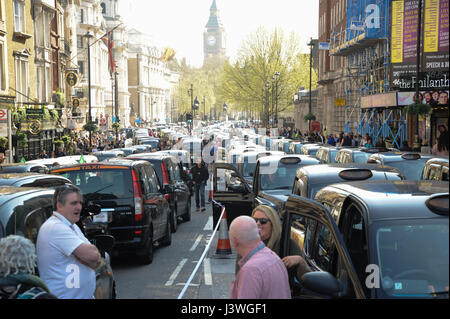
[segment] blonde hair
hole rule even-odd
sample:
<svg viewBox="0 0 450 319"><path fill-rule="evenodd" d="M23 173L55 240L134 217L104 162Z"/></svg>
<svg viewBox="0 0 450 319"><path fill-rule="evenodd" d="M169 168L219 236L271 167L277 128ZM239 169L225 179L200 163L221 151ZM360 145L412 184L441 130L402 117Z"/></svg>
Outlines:
<svg viewBox="0 0 450 319"><path fill-rule="evenodd" d="M277 212L271 207L266 205L260 205L253 209L251 216L253 217L256 211L260 211L265 214L270 221L272 225L272 232L268 242L266 246L279 255L280 246L281 234L282 229L280 219Z"/></svg>
<svg viewBox="0 0 450 319"><path fill-rule="evenodd" d="M15 235L11 235L7 237L0 239L0 277L6 277L11 274L25 273L28 274L34 274L36 263L35 245L28 239L24 237Z"/></svg>

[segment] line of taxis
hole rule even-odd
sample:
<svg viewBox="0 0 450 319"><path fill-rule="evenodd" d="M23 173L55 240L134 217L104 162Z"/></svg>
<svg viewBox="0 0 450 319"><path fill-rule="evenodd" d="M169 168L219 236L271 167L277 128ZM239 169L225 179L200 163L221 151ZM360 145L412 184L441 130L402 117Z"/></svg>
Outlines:
<svg viewBox="0 0 450 319"><path fill-rule="evenodd" d="M237 162L216 161L214 168L214 199L226 207L228 224L239 215L250 215L253 208L261 204L268 205L277 210L283 225L281 244L283 257L288 255L293 240L300 247L302 256L312 271L292 279L292 297L298 298L448 298L449 254L448 210L449 206L448 157L436 158L431 155L401 152L394 149L336 148L332 146L279 139L280 138L257 135L250 130L243 130L229 141L228 155L234 154L232 144L240 144ZM219 207L213 203L213 215L215 224L220 212ZM287 150L286 154L269 154L275 151L281 152Z"/></svg>

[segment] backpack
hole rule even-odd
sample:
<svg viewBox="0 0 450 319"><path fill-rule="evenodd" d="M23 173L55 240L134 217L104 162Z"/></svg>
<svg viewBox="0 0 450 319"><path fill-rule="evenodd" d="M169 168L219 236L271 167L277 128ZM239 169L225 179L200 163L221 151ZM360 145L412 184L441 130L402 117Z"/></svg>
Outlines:
<svg viewBox="0 0 450 319"><path fill-rule="evenodd" d="M215 146L211 147L210 152L210 156L214 156L215 151L215 147L213 147Z"/></svg>

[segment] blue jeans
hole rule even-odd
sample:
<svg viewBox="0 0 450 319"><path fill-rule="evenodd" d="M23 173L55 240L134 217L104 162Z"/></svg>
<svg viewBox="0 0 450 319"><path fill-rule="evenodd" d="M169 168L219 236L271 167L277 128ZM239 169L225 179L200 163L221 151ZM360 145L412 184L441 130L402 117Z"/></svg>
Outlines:
<svg viewBox="0 0 450 319"><path fill-rule="evenodd" d="M205 190L206 184L202 183L203 184L196 184L194 185L195 189L195 196L196 208L200 208L200 198L201 200L201 207L205 207Z"/></svg>

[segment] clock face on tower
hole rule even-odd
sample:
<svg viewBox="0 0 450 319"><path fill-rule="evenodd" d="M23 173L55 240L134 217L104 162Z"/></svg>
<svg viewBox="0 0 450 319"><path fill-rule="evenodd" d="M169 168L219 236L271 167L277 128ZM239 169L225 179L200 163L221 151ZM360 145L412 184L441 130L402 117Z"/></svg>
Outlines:
<svg viewBox="0 0 450 319"><path fill-rule="evenodd" d="M210 35L207 40L208 40L208 44L211 46L214 46L216 42L216 38L214 36Z"/></svg>

